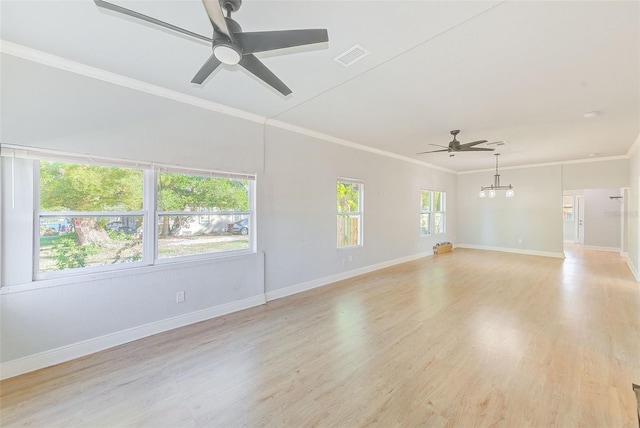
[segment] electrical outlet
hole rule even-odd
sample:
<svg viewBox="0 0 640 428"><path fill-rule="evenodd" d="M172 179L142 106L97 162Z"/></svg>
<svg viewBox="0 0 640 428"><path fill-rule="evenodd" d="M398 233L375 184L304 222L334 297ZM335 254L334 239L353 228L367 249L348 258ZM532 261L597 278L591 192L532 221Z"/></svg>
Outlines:
<svg viewBox="0 0 640 428"><path fill-rule="evenodd" d="M351 254L350 256L349 254L348 258L348 262L351 263L353 259Z"/></svg>
<svg viewBox="0 0 640 428"><path fill-rule="evenodd" d="M185 292L183 291L178 291L176 294L176 303L180 303L185 301Z"/></svg>

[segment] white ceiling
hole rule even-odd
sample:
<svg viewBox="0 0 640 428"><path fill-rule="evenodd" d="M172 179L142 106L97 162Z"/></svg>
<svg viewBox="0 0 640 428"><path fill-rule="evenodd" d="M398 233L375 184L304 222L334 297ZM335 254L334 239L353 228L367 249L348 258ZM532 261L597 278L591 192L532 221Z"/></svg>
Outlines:
<svg viewBox="0 0 640 428"><path fill-rule="evenodd" d="M200 87L189 82L210 53L210 45L101 8L89 0L0 1L2 39L25 48L40 51L140 81L370 147L458 171L492 168L494 160L490 152L462 153L450 158L446 153L416 154L450 142L449 130L461 129L460 142L478 140L507 141L500 149L502 166L511 166L582 159L625 155L640 132L640 1L525 1L290 1L246 0L234 17L246 32L303 28L328 28L329 43L306 49L299 48L257 55L294 91L286 98L243 70L223 66ZM204 35L210 35L210 24L200 0L112 1L117 4ZM10 60L5 54L3 88L17 85L40 66L29 61ZM371 53L348 69L335 62L334 58L357 43ZM43 90L9 92L22 97L28 92L36 103ZM602 114L586 120L583 113L596 110ZM109 102L127 104L125 97L117 101L110 97ZM150 113L140 113L143 122Z"/></svg>

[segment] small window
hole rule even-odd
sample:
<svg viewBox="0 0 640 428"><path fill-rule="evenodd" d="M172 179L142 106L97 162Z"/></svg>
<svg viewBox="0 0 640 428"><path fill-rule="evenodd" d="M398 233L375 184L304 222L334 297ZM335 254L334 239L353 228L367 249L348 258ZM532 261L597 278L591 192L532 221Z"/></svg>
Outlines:
<svg viewBox="0 0 640 428"><path fill-rule="evenodd" d="M363 184L360 182L345 180L337 180L337 248L357 246L362 245L362 206Z"/></svg>
<svg viewBox="0 0 640 428"><path fill-rule="evenodd" d="M252 229L250 222L250 180L168 172L161 172L158 177L157 244L157 257L161 259L237 250L245 250L250 248L250 233Z"/></svg>
<svg viewBox="0 0 640 428"><path fill-rule="evenodd" d="M446 233L446 197L445 192L433 192L434 214L434 227L433 229L435 234L442 234Z"/></svg>
<svg viewBox="0 0 640 428"><path fill-rule="evenodd" d="M445 192L441 192L428 190L421 190L420 224L420 235L425 236L433 234L442 234L446 233L446 197Z"/></svg>
<svg viewBox="0 0 640 428"><path fill-rule="evenodd" d="M73 163L41 161L39 166L39 230L37 271L41 273L72 269L138 262L143 258L143 171L139 169L89 165Z"/></svg>
<svg viewBox="0 0 640 428"><path fill-rule="evenodd" d="M564 196L563 197L563 220L566 221L574 221L574 199L573 195L566 195Z"/></svg>
<svg viewBox="0 0 640 428"><path fill-rule="evenodd" d="M420 235L422 236L431 235L431 224L432 202L432 192L427 190L421 190L421 198L420 221Z"/></svg>

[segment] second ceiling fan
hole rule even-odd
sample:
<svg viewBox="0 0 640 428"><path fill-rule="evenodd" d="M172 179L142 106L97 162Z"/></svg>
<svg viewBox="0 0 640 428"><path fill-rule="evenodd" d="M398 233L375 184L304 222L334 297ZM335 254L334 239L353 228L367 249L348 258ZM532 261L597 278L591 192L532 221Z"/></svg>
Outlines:
<svg viewBox="0 0 640 428"><path fill-rule="evenodd" d="M242 0L202 0L205 9L213 28L213 37L207 37L126 8L101 0L93 0L97 6L137 18L198 39L207 41L211 43L213 52L191 81L193 83L202 84L212 72L222 64L239 65L284 95L288 95L293 92L253 54L255 53L319 43L328 42L328 33L326 29L310 29L256 32L243 32L239 24L231 18L231 13L237 11L242 4ZM226 12L225 18L223 8Z"/></svg>
<svg viewBox="0 0 640 428"><path fill-rule="evenodd" d="M448 152L450 157L455 156L455 153L459 152L478 151L493 151L493 148L486 148L474 147L487 142L487 140L480 140L468 143L461 144L457 139L457 136L460 132L460 130L453 130L449 132L453 135L453 139L448 146L444 146L436 144L428 144L439 147L443 147L443 149L421 152L416 154L421 154L439 152Z"/></svg>

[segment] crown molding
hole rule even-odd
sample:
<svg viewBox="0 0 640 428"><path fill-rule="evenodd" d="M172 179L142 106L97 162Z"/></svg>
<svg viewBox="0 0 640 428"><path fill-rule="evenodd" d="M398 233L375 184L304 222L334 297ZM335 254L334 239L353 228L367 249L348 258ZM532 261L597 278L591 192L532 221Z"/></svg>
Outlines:
<svg viewBox="0 0 640 428"><path fill-rule="evenodd" d="M383 156L400 160L434 169L455 174L456 171L410 158L405 156L374 148L347 140L309 129L274 119L267 119L265 125L287 130L293 132L303 135L359 150L376 154Z"/></svg>
<svg viewBox="0 0 640 428"><path fill-rule="evenodd" d="M598 162L617 160L629 159L629 155L621 155L617 156L614 156L598 158L590 158L574 160L553 162L534 164L523 165L517 166L512 166L506 167L500 166L500 171L507 170L511 170L529 168L552 166L559 166L572 164L576 164ZM495 171L495 166L494 168L490 168L478 170L474 170L457 172L458 175L477 173L482 173L490 171Z"/></svg>
<svg viewBox="0 0 640 428"><path fill-rule="evenodd" d="M262 124L266 121L266 117L230 107L197 97L189 95L107 71L21 45L0 39L0 52L55 68L98 80L157 96L231 116Z"/></svg>

